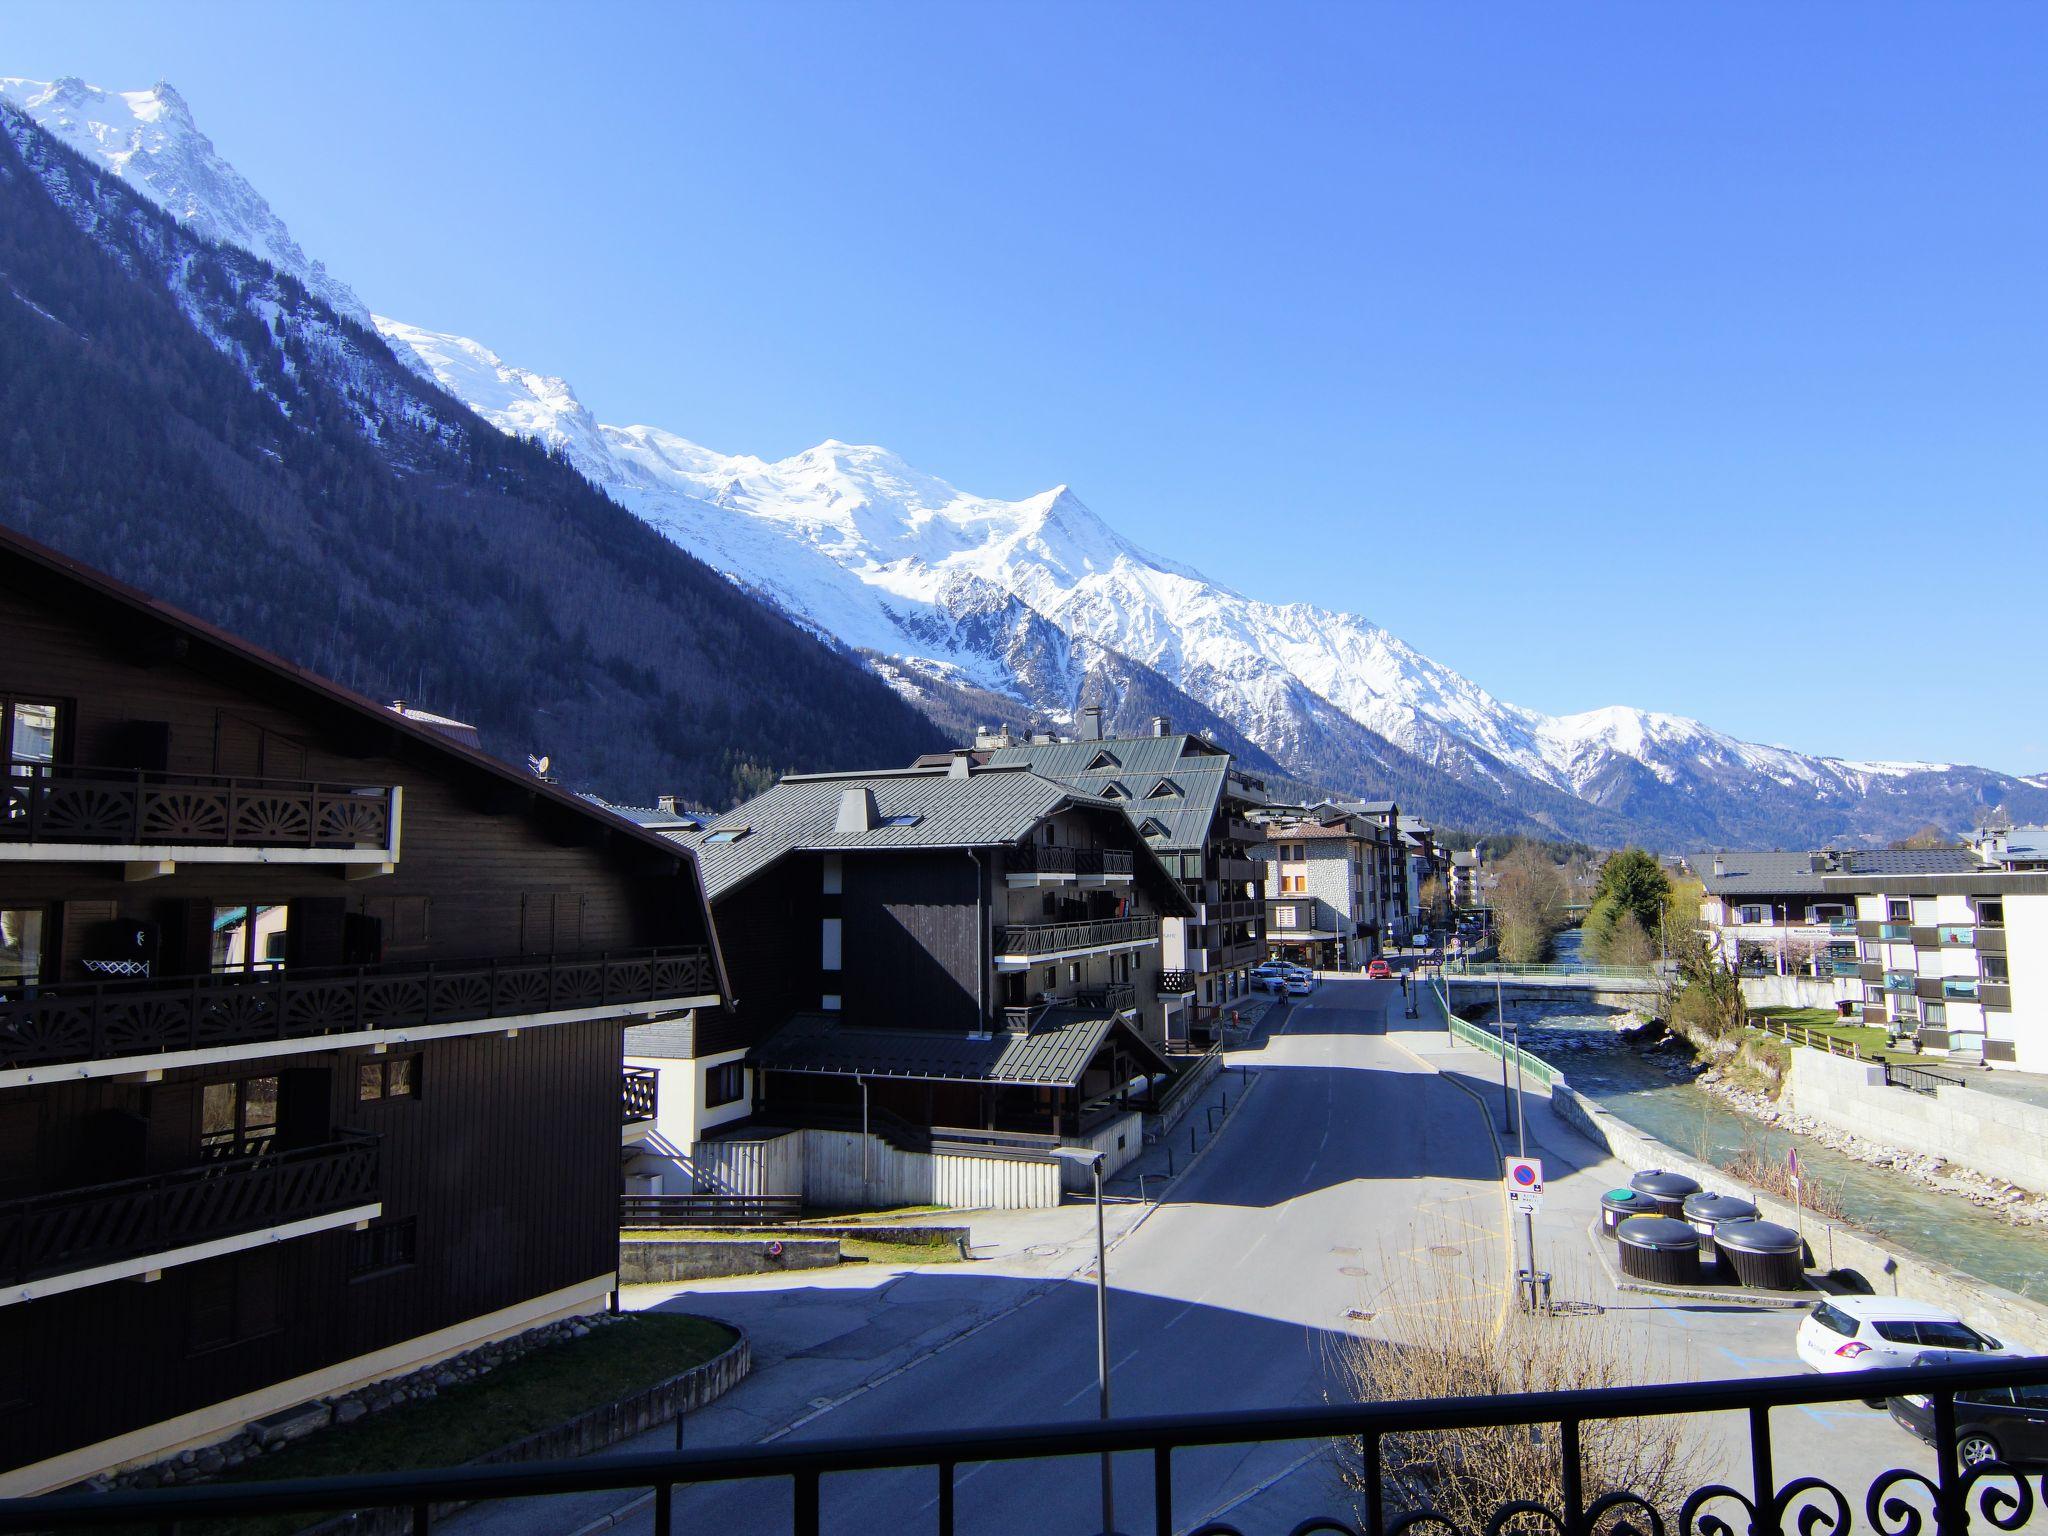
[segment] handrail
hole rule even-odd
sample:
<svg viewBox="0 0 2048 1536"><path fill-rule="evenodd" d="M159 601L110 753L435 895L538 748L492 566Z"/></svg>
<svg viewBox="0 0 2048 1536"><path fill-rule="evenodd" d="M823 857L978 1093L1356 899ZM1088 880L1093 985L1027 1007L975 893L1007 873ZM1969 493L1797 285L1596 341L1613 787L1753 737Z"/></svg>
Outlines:
<svg viewBox="0 0 2048 1536"><path fill-rule="evenodd" d="M995 944L997 954L1040 955L1126 943L1151 942L1159 937L1160 921L1157 916L1145 915L1122 918L1031 924L1002 924L996 929Z"/></svg>
<svg viewBox="0 0 2048 1536"><path fill-rule="evenodd" d="M294 780L71 765L7 758L0 782L0 842L98 843L131 846L234 846L341 850L392 847L395 787L312 780Z"/></svg>
<svg viewBox="0 0 2048 1536"><path fill-rule="evenodd" d="M1564 1456L1579 1458L1583 1424L1680 1414L1741 1413L1747 1421L1749 1467L1770 1476L1774 1487L1740 1490L1704 1485L1686 1500L1687 1517L1711 1499L1738 1496L1774 1510L1763 1530L1780 1528L1774 1501L1807 1488L1850 1502L1822 1478L1810 1475L1776 1487L1770 1409L1916 1394L1927 1398L1941 1444L1934 1453L1935 1479L1905 1471L1878 1473L1867 1502L1911 1486L1936 1505L1938 1528L1948 1536L1962 1536L1969 1497L1992 1489L1955 1462L1955 1402L1957 1393L2048 1382L2048 1360L2039 1357L1941 1366L1506 1394L1137 1416L976 1430L950 1430L631 1453L522 1464L449 1467L270 1482L59 1494L0 1501L0 1533L87 1530L366 1508L411 1509L414 1532L425 1533L432 1507L456 1502L654 1488L660 1506L674 1488L751 1479L790 1479L795 1487L790 1529L804 1536L820 1530L820 1479L828 1474L913 1468L941 1469L941 1530L951 1530L956 1466L1149 1450L1164 1529L1171 1530L1172 1452L1201 1447L1314 1440L1343 1442L1375 1469L1387 1436L1510 1426L1555 1426ZM1586 1509L1549 1516L1558 1530L1583 1528ZM1566 1489L1578 1489L1582 1467L1576 1458L1566 1468ZM1377 1508L1384 1486L1376 1480L1366 1492ZM2009 1485L2010 1473L2000 1462L1992 1470ZM666 1508L657 1508L657 1528L667 1528ZM1385 1529L1383 1516L1368 1521L1374 1533Z"/></svg>

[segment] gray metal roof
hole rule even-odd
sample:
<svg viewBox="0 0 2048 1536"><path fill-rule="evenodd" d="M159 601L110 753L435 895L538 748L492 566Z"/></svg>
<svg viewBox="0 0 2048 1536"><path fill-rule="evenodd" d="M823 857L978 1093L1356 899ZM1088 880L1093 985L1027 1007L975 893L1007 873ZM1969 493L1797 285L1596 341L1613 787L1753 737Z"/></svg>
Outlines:
<svg viewBox="0 0 2048 1536"><path fill-rule="evenodd" d="M999 1031L982 1038L924 1030L853 1026L831 1013L799 1013L749 1053L749 1062L758 1069L791 1071L812 1074L1073 1088L1111 1035L1120 1031L1149 1055L1157 1053L1121 1020L1100 1011L1058 1006L1047 1009L1030 1031Z"/></svg>
<svg viewBox="0 0 2048 1536"><path fill-rule="evenodd" d="M1955 848L1907 850L1850 850L1820 854L1804 851L1758 851L1697 854L1688 861L1708 892L1715 895L1826 894L1830 876L1901 876L1966 872L1984 867L1971 849ZM1714 872L1717 859L1722 871Z"/></svg>
<svg viewBox="0 0 2048 1536"><path fill-rule="evenodd" d="M1127 814L1135 825L1154 817L1166 831L1150 840L1160 848L1194 851L1204 845L1218 805L1228 785L1231 757L1199 736L1181 734L1045 743L1020 743L991 750L989 766L1028 766L1033 772L1097 794L1111 796L1113 785Z"/></svg>
<svg viewBox="0 0 2048 1536"><path fill-rule="evenodd" d="M2022 861L2048 860L2048 826L2029 825L2013 827L2006 836L2004 858Z"/></svg>
<svg viewBox="0 0 2048 1536"><path fill-rule="evenodd" d="M628 1026L624 1032L624 1053L626 1057L689 1059L697 1056L695 1020L691 1017L683 1016Z"/></svg>
<svg viewBox="0 0 2048 1536"><path fill-rule="evenodd" d="M875 851L1002 846L1023 839L1046 816L1068 804L1120 811L1123 805L1017 767L988 766L959 777L942 768L890 770L849 774L794 775L723 815L705 818L702 831L670 833L696 855L706 892L716 899L793 851ZM842 793L866 790L874 799L877 824L862 832L837 830ZM744 828L744 834L731 841L720 841L721 834Z"/></svg>

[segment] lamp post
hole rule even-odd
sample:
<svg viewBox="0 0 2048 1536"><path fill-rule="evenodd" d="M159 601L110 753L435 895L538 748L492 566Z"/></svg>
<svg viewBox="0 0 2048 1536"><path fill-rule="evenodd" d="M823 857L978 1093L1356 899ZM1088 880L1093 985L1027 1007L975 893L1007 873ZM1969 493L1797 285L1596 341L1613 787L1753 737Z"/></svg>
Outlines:
<svg viewBox="0 0 2048 1536"><path fill-rule="evenodd" d="M1092 1169L1097 1241L1097 1274L1096 1297L1098 1395L1099 1418L1106 1423L1111 1415L1105 1222L1103 1196L1105 1154L1089 1147L1059 1147L1056 1154L1070 1161L1087 1163ZM1100 1457L1101 1517L1103 1536L1113 1536L1115 1529L1112 1461L1110 1452L1104 1451Z"/></svg>

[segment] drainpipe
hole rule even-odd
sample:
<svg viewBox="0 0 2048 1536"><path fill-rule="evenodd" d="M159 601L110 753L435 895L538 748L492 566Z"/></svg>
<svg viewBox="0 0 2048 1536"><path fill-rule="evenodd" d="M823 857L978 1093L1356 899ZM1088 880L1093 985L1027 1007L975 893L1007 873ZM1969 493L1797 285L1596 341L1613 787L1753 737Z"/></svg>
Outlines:
<svg viewBox="0 0 2048 1536"><path fill-rule="evenodd" d="M981 1027L989 1027L992 1023L988 1011L988 980L992 957L984 946L992 943L991 931L992 901L983 902L983 867L976 851L968 849L964 851L976 873L976 897L978 906L990 909L978 926L977 951L977 1002Z"/></svg>

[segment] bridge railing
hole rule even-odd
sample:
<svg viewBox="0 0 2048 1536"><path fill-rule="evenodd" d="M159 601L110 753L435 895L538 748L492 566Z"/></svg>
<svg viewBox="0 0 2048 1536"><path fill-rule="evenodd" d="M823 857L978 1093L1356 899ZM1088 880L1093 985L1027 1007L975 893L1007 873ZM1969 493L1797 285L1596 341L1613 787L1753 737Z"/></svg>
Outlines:
<svg viewBox="0 0 2048 1536"><path fill-rule="evenodd" d="M1449 976L1513 979L1619 980L1658 981L1667 973L1655 966L1596 965L1575 965L1473 961L1452 958L1444 968Z"/></svg>

